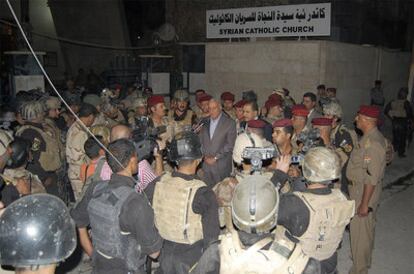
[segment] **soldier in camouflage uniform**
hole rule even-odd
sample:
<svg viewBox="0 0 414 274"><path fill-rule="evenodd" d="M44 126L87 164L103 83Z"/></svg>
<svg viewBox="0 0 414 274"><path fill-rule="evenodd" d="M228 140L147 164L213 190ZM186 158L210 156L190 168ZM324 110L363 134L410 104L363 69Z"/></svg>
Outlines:
<svg viewBox="0 0 414 274"><path fill-rule="evenodd" d="M23 104L19 110L24 121L24 125L16 132L16 136L19 136L31 143L31 148L33 159L27 166L27 170L39 177L47 191L49 193L60 197L61 193L59 192L58 183L57 172L62 166L62 162L60 158L61 153L57 139L60 137L55 136L53 130L47 130L48 127L45 123L45 109L44 104L40 101L31 101Z"/></svg>
<svg viewBox="0 0 414 274"><path fill-rule="evenodd" d="M50 96L46 99L45 103L47 114L45 118L45 123L44 127L46 131L50 133L55 139L58 145L60 153L60 158L62 165L60 169L56 171L58 179L58 184L60 195L66 204L70 199L70 191L69 180L67 176L67 167L65 151L66 136L67 132L63 131L59 127L60 119L63 119L60 117L61 103L60 98Z"/></svg>
<svg viewBox="0 0 414 274"><path fill-rule="evenodd" d="M191 128L195 124L197 116L189 107L189 93L185 90L177 90L174 95L174 99L176 100L176 108L174 112L170 112L168 116L172 127L173 127L173 134L175 135L185 130Z"/></svg>
<svg viewBox="0 0 414 274"><path fill-rule="evenodd" d="M25 168L30 160L30 144L27 140L17 137L8 145L10 159L4 172L1 176L5 182L5 186L2 192L2 201L7 205L25 195L39 193L46 193L46 191L38 176L32 173Z"/></svg>
<svg viewBox="0 0 414 274"><path fill-rule="evenodd" d="M347 128L342 122L342 118L343 114L342 108L337 102L332 102L324 106L323 111L324 117L332 119L331 143L334 148L339 155L341 159L343 170L342 168L341 189L344 193L348 194L348 181L345 175L345 173L350 155L355 145L358 141L356 132Z"/></svg>
<svg viewBox="0 0 414 274"><path fill-rule="evenodd" d="M265 103L265 107L267 110L267 114L264 120L271 124L272 124L276 121L284 118L283 108L282 104L284 103L280 100L274 99L268 99Z"/></svg>
<svg viewBox="0 0 414 274"><path fill-rule="evenodd" d="M221 94L221 98L223 109L223 111L227 114L234 120L236 120L236 111L233 105L234 105L235 100L235 96L233 93L229 92L224 92Z"/></svg>
<svg viewBox="0 0 414 274"><path fill-rule="evenodd" d="M166 110L165 104L164 97L159 95L154 95L148 98L148 107L150 111L149 122L149 126L155 128L165 126L166 128L166 132L160 135L161 140L164 144L172 140L173 134L172 127L168 117L165 116Z"/></svg>
<svg viewBox="0 0 414 274"><path fill-rule="evenodd" d="M67 134L66 153L67 162L69 165L68 175L74 192L75 199L77 200L80 196L82 189L83 184L80 178L80 171L82 164L87 163L89 160L85 153L84 148L84 143L88 138L88 134L84 127L90 127L94 122L97 112L96 108L89 104L84 103L81 107L79 113L79 117L83 125L77 120L70 128Z"/></svg>
<svg viewBox="0 0 414 274"><path fill-rule="evenodd" d="M132 103L129 110L128 115L128 123L132 128L136 128L137 120L138 120L142 117L146 117L148 113L147 99L143 97L137 97Z"/></svg>

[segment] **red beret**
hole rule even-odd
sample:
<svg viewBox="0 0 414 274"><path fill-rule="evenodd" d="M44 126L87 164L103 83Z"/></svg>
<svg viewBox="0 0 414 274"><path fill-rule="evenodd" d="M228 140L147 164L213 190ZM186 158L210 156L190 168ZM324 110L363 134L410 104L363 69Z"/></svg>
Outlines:
<svg viewBox="0 0 414 274"><path fill-rule="evenodd" d="M258 119L256 120L251 120L247 122L248 127L253 128L264 128L266 124L263 120Z"/></svg>
<svg viewBox="0 0 414 274"><path fill-rule="evenodd" d="M148 108L149 107L150 107L154 106L159 103L164 103L165 101L164 102L164 97L159 95L154 95L150 97L149 97L147 101Z"/></svg>
<svg viewBox="0 0 414 274"><path fill-rule="evenodd" d="M309 112L304 105L300 104L298 104L293 106L292 107L292 114L295 116L307 117L309 113Z"/></svg>
<svg viewBox="0 0 414 274"><path fill-rule="evenodd" d="M221 99L223 100L227 100L234 101L235 99L235 95L230 92L223 92L221 95Z"/></svg>
<svg viewBox="0 0 414 274"><path fill-rule="evenodd" d="M282 106L282 102L280 100L270 99L265 102L265 106L268 110L273 107L278 106Z"/></svg>
<svg viewBox="0 0 414 274"><path fill-rule="evenodd" d="M320 118L316 118L312 119L312 125L319 126L331 126L332 124L332 119L323 117L318 117Z"/></svg>
<svg viewBox="0 0 414 274"><path fill-rule="evenodd" d="M283 127L292 126L293 124L292 125L292 120L290 119L286 119L287 118L283 119L277 120L272 124L273 128L278 127Z"/></svg>
<svg viewBox="0 0 414 274"><path fill-rule="evenodd" d="M205 94L201 94L198 100L199 103L206 101L210 101L208 100L212 99L212 96L209 95L204 93Z"/></svg>
<svg viewBox="0 0 414 274"><path fill-rule="evenodd" d="M205 94L205 91L203 90L198 90L194 91L197 93L198 92L203 92L201 93L196 94L196 98L195 96L196 102L199 102L200 97L204 94Z"/></svg>
<svg viewBox="0 0 414 274"><path fill-rule="evenodd" d="M359 110L358 112L359 114L367 116L373 118L378 118L380 114L380 108L376 106L361 105Z"/></svg>
<svg viewBox="0 0 414 274"><path fill-rule="evenodd" d="M248 102L245 100L241 100L236 103L234 105L235 108L241 108Z"/></svg>
<svg viewBox="0 0 414 274"><path fill-rule="evenodd" d="M274 93L268 96L268 100L276 100L283 101L283 97L278 94Z"/></svg>

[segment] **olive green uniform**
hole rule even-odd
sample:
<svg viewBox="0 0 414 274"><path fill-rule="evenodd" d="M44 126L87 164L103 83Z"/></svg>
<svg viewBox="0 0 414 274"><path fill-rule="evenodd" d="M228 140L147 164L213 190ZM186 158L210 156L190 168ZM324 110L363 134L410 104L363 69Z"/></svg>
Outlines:
<svg viewBox="0 0 414 274"><path fill-rule="evenodd" d="M371 257L373 248L376 217L377 209L382 188L382 181L384 176L384 172L386 164L386 140L376 127L363 136L352 152L348 163L346 175L349 181L349 188L350 198L354 200L356 208L358 208L362 199L365 185L369 185L376 186L368 204L370 211L367 217L361 217L355 215L351 222L350 228L352 259L353 257L353 266L350 273L354 274L367 273L371 263Z"/></svg>

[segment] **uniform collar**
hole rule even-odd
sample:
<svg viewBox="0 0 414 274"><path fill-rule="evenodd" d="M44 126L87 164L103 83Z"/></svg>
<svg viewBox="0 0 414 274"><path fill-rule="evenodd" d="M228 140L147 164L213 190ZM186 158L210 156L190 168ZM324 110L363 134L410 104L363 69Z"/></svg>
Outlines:
<svg viewBox="0 0 414 274"><path fill-rule="evenodd" d="M27 125L35 127L40 129L44 128L41 126L43 125L39 123L35 123L27 121L26 123L25 121L25 125Z"/></svg>
<svg viewBox="0 0 414 274"><path fill-rule="evenodd" d="M361 143L362 142L366 140L371 136L377 133L378 132L378 128L376 127L373 128L368 132L364 134L363 135L361 139Z"/></svg>
<svg viewBox="0 0 414 274"><path fill-rule="evenodd" d="M175 121L180 121L184 120L187 115L187 114L189 110L189 108L187 108L183 113L182 115L177 115L176 111L174 111L174 115L173 116Z"/></svg>
<svg viewBox="0 0 414 274"><path fill-rule="evenodd" d="M327 195L332 193L332 190L328 187L324 188L320 188L312 189L307 188L305 191L307 193L309 193L319 195Z"/></svg>

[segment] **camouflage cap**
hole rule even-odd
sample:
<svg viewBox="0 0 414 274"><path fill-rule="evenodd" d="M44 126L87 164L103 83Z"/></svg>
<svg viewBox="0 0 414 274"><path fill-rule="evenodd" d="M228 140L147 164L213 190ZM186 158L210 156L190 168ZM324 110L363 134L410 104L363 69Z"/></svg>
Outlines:
<svg viewBox="0 0 414 274"><path fill-rule="evenodd" d="M45 107L43 103L39 101L29 101L20 106L20 107L19 111L21 115L23 120L30 121L34 120L38 118L43 118L45 113Z"/></svg>
<svg viewBox="0 0 414 274"><path fill-rule="evenodd" d="M61 102L59 98L52 96L51 96L47 98L45 103L46 107L47 110L60 109L61 107Z"/></svg>
<svg viewBox="0 0 414 274"><path fill-rule="evenodd" d="M143 97L139 97L135 99L132 103L131 108L134 109L138 107L146 107L147 105L147 99Z"/></svg>
<svg viewBox="0 0 414 274"><path fill-rule="evenodd" d="M88 103L96 107L102 103L102 100L98 95L94 94L90 94L86 95L83 99L83 102L86 103Z"/></svg>
<svg viewBox="0 0 414 274"><path fill-rule="evenodd" d="M174 94L174 99L182 101L186 101L189 100L189 93L185 90L176 90L176 92Z"/></svg>

